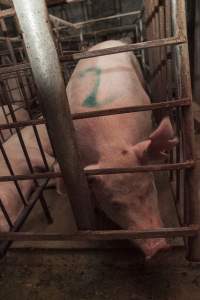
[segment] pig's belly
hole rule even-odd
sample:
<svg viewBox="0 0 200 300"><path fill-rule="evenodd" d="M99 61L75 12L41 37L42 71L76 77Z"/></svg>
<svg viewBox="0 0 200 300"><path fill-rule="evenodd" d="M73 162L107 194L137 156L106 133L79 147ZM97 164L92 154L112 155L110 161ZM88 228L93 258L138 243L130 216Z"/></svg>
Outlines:
<svg viewBox="0 0 200 300"><path fill-rule="evenodd" d="M111 158L118 153L129 146L132 146L141 141L145 139L150 135L151 131L151 112L143 112L141 113L134 113L119 115L94 118L89 119L77 120L74 122L79 150L81 155L83 165L85 166L99 162L104 154L112 153Z"/></svg>

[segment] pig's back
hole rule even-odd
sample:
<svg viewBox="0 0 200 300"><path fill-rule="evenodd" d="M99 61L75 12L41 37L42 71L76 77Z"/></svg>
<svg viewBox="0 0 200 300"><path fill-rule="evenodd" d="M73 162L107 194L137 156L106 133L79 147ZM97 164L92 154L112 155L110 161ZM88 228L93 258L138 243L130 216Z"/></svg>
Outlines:
<svg viewBox="0 0 200 300"><path fill-rule="evenodd" d="M82 60L78 63L67 87L67 94L70 105L71 112L73 113L113 108L149 104L149 99L143 87L143 77L137 61L135 57L132 53L121 53ZM148 112L134 113L80 120L75 121L75 125L79 144L81 148L81 153L86 153L86 150L94 154L95 147L95 154L113 150L114 148L129 144L134 144L147 137L151 129L151 114ZM107 41L93 47L89 50L96 50L104 48L114 47L124 45L124 43L117 41ZM84 155L84 159L89 160L85 158L88 155Z"/></svg>

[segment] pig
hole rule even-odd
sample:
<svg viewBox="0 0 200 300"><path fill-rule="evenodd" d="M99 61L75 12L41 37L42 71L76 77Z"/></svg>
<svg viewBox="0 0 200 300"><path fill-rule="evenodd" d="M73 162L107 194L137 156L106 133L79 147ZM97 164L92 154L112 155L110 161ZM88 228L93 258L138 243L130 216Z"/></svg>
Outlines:
<svg viewBox="0 0 200 300"><path fill-rule="evenodd" d="M150 111L139 112L76 120L74 122L75 130L83 166L85 170L105 168L121 168L136 167L148 163L152 160L159 160L165 156L165 152L173 148L178 142L176 138L169 118L165 117L156 130L152 133L152 117ZM66 90L70 108L72 114L90 111L151 104L145 88L145 82L138 61L132 52L127 52L80 60L76 66L68 84ZM158 197L153 174L147 171L147 173L121 174L89 176L89 184L93 192L98 207L105 212L108 217L122 228L130 230L157 229L163 226L158 205ZM143 251L147 259L153 257L158 251L170 248L165 238L149 239L132 241ZM94 45L89 51L97 50L126 45L122 42L111 40ZM60 193L62 184L60 183Z"/></svg>
<svg viewBox="0 0 200 300"><path fill-rule="evenodd" d="M10 110L8 106L6 105L4 105L0 107L0 124L5 124L13 122L10 112ZM15 115L17 121L24 121L29 119L29 115L27 111L23 108L17 105L13 104L12 107L14 111ZM8 130L10 129L3 129L2 131L1 129L0 140L1 142L5 142L16 130L14 129ZM5 115L6 113L6 117Z"/></svg>
<svg viewBox="0 0 200 300"><path fill-rule="evenodd" d="M6 153L15 174L18 175L26 175L31 173L28 166L20 143L17 134L15 133L2 145ZM9 215L13 223L21 211L23 207L20 196L16 188L15 184L11 181L7 182L0 182L0 199L5 207ZM34 170L41 171L45 169L44 163L33 131L33 128L29 126L21 130L21 134L31 161ZM43 124L37 126L38 131L49 167L52 167L55 161L52 148L49 139L45 125ZM35 185L33 180L22 180L18 182L25 200L27 200L30 194L34 190ZM9 175L11 175L1 152L0 157L0 177ZM0 209L0 231L9 231L9 226L4 216L2 211Z"/></svg>

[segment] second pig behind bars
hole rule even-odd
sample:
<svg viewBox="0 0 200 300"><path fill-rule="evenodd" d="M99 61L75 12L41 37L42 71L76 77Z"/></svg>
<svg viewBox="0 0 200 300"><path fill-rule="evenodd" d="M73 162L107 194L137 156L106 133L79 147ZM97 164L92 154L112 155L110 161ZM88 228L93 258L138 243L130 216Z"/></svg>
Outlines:
<svg viewBox="0 0 200 300"><path fill-rule="evenodd" d="M158 128L152 133L151 111L143 111L132 113L76 120L74 123L79 147L83 164L86 169L113 168L126 168L140 166L147 163L152 159L160 159L165 150L169 150L178 143L169 119L164 118ZM74 71L67 87L67 94L72 114L88 111L142 105L150 104L150 100L145 90L143 77L138 61L132 52L126 52L86 59L79 61ZM156 229L163 227L158 205L158 198L153 173L146 173L102 175L89 177L90 185L94 193L97 204L107 215L122 228L131 230ZM150 239L134 241L143 251L148 259L160 250L168 248L168 243L164 238ZM106 41L91 48L90 51L119 46L124 46L121 41Z"/></svg>

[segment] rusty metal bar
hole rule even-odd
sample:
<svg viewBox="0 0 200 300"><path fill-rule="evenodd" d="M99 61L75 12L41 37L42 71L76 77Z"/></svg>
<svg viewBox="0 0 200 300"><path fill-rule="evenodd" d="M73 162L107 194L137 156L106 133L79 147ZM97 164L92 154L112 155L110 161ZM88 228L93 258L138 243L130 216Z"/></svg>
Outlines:
<svg viewBox="0 0 200 300"><path fill-rule="evenodd" d="M15 10L12 8L8 8L10 9L1 10L0 13L0 18L10 17L15 15Z"/></svg>
<svg viewBox="0 0 200 300"><path fill-rule="evenodd" d="M181 37L172 37L168 38L158 40L148 41L147 41L134 44L130 44L128 45L115 47L92 51L88 51L64 55L59 57L61 62L65 62L71 60L76 60L93 57L99 56L108 55L116 53L127 52L142 49L146 49L150 48L159 47L172 46L180 44L185 43L185 38ZM15 71L22 70L30 69L30 64L28 63L24 63L26 64L18 64L11 67L2 67L0 70L0 74L9 73L14 73Z"/></svg>
<svg viewBox="0 0 200 300"><path fill-rule="evenodd" d="M97 169L87 170L84 172L88 175L103 175L112 174L131 173L151 172L164 171L174 170L183 169L189 169L193 167L194 163L192 160L190 161L186 161L181 163L167 164L157 164L153 165L139 166L131 168L111 168Z"/></svg>
<svg viewBox="0 0 200 300"><path fill-rule="evenodd" d="M191 83L189 61L188 47L187 43L179 46L180 63L181 87L181 97L190 97L191 105L186 108L183 108L183 116L184 154L184 159L195 159L196 157L195 153L194 132L194 125L192 107L192 96ZM198 171L199 166L196 164L194 168L190 170L185 171L185 213L186 217L185 222L187 224L191 223L200 224L200 198L197 192L200 187L199 184L199 169ZM177 0L175 4L173 0L174 7L176 7L176 18L177 22L176 33L180 36L185 36L187 40L186 14L185 7L185 0ZM188 239L188 259L192 261L200 261L200 233L194 238Z"/></svg>
<svg viewBox="0 0 200 300"><path fill-rule="evenodd" d="M0 41L1 39L5 39L5 43L6 41L7 48L11 56L12 62L12 63L16 64L17 62L14 51L13 46L11 42L11 39L13 42L15 38L9 38L8 35L8 30L5 22L3 18L2 20L0 17L0 26L4 35L4 37L0 37ZM1 8L0 10L1 12Z"/></svg>
<svg viewBox="0 0 200 300"><path fill-rule="evenodd" d="M140 230L113 230L91 231L79 231L73 234L49 233L43 233L21 232L0 232L0 240L13 241L69 241L67 240L74 241L82 241L113 240L136 239L163 238L162 237L170 238L181 237L193 237L197 235L200 229L198 225L192 225L187 227L165 228L152 229Z"/></svg>
<svg viewBox="0 0 200 300"><path fill-rule="evenodd" d="M183 99L167 101L163 101L158 103L153 103L149 105L135 106L124 107L120 108L108 109L104 110L94 111L79 113L75 113L71 115L73 120L77 120L80 119L97 117L113 115L120 114L130 113L144 111L153 110L166 109L185 106L189 105L190 103L188 98ZM21 127L34 125L45 124L46 122L45 120L41 118L41 119L28 120L26 121L14 122L7 124L0 124L0 130L2 130L12 128L19 128Z"/></svg>
<svg viewBox="0 0 200 300"><path fill-rule="evenodd" d="M15 0L13 1L22 31L27 51L40 97L43 113L47 121L47 127L51 141L54 146L56 156L60 165L77 224L80 229L87 229L92 228L94 221L93 207L90 198L90 194L84 174L81 167L76 143L74 135L74 130L72 122L63 79L59 62L53 39L52 32L49 21L47 8L44 0L40 1L22 0Z"/></svg>
<svg viewBox="0 0 200 300"><path fill-rule="evenodd" d="M110 28L102 29L90 32L86 32L84 33L84 37L90 37L99 36L107 34L116 33L120 33L133 31L136 25L134 24L130 24L132 25L128 25L118 26ZM78 39L79 41L80 39L80 34L73 34L68 37L60 37L60 41L63 42L65 42ZM57 30L61 31L63 30L64 32L65 28L58 28ZM55 30L55 29L56 28L52 29Z"/></svg>
<svg viewBox="0 0 200 300"><path fill-rule="evenodd" d="M52 15L49 15L50 20L51 20L54 25L58 30L58 25L60 24L64 25L61 27L68 28L78 29L78 27L76 26L77 25L72 23L57 17Z"/></svg>
<svg viewBox="0 0 200 300"><path fill-rule="evenodd" d="M179 100L177 100L166 101L155 103L148 105L134 106L118 108L101 110L97 111L93 111L81 113L76 113L72 114L72 116L73 120L80 119L97 117L113 115L120 114L145 111L152 110L154 110L167 109L179 106L188 106L189 102L187 98Z"/></svg>
<svg viewBox="0 0 200 300"><path fill-rule="evenodd" d="M153 165L139 166L132 168L112 168L85 170L84 172L87 176L98 175L120 174L123 173L134 173L149 172L166 171L184 169L192 168L194 166L194 162L192 161L185 161L185 162L170 164L157 164ZM2 176L0 178L0 182L12 181L21 180L33 179L52 178L60 177L63 175L59 172L46 172L42 173L34 173L26 175L22 175Z"/></svg>
<svg viewBox="0 0 200 300"><path fill-rule="evenodd" d="M82 22L74 23L74 24L77 28L81 28L81 27L96 23L101 21L105 21L114 19L119 18L130 16L140 15L141 13L141 12L139 9L138 11L134 11L126 13L115 14L115 15L105 17L94 19L90 19Z"/></svg>
<svg viewBox="0 0 200 300"><path fill-rule="evenodd" d="M25 63L23 64L19 64L11 66L5 67L1 67L0 70L0 74L2 75L8 73L15 73L17 71L31 70L29 69L31 68L29 63Z"/></svg>
<svg viewBox="0 0 200 300"><path fill-rule="evenodd" d="M65 55L59 59L62 61L75 60L77 60L84 59L92 57L115 54L117 53L128 52L141 49L145 49L157 47L163 47L171 45L177 45L185 43L186 41L184 37L178 37L180 36L176 37L173 37L155 40L151 41L147 41L133 44L129 44L127 45L114 47L103 49L90 51L86 51L78 53L75 53L71 55Z"/></svg>

